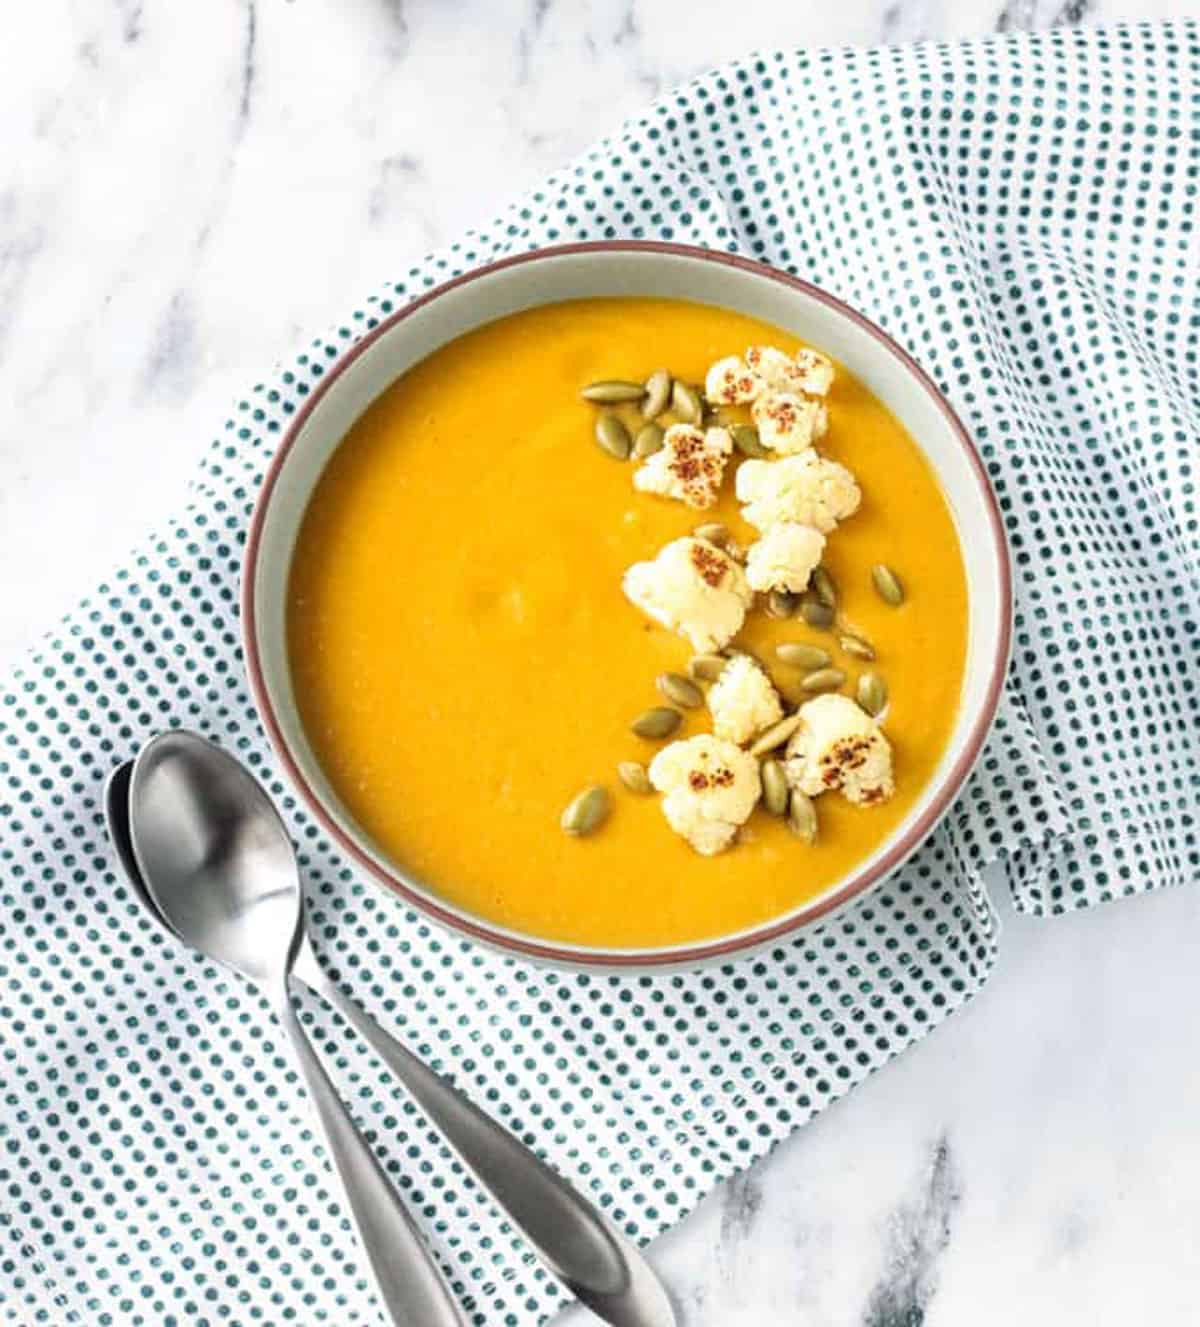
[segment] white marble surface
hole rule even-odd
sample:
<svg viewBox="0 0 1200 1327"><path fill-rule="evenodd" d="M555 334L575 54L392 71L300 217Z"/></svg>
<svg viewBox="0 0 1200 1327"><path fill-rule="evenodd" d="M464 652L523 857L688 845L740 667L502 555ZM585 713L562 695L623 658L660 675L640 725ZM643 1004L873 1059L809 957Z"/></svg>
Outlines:
<svg viewBox="0 0 1200 1327"><path fill-rule="evenodd" d="M237 389L415 256L483 217L674 82L753 47L944 37L1083 19L1200 13L1200 0L844 0L837 6L758 0L592 0L211 0L205 4L40 0L8 16L0 71L0 666L6 666L176 500L180 486ZM861 1323L869 1327L1194 1323L1200 1314L1200 1066L1195 1057L1200 889L1144 899L1053 923L1008 917L1001 971L972 1007L705 1205L660 1245L659 1255L688 1327Z"/></svg>

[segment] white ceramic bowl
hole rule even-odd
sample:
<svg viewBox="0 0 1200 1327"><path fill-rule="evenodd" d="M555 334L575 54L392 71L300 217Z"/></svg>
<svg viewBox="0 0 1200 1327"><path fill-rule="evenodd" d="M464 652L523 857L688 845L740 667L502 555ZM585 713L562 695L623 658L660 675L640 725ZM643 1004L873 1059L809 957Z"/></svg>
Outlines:
<svg viewBox="0 0 1200 1327"><path fill-rule="evenodd" d="M953 411L917 364L872 323L827 293L764 266L722 253L655 243L616 242L567 246L509 258L451 281L390 316L332 365L298 413L272 462L251 524L243 580L243 627L249 677L263 723L280 760L314 814L344 850L380 882L450 929L522 956L561 964L646 969L721 961L777 940L831 914L879 883L920 844L952 802L976 760L994 715L1008 660L1011 610L1009 562L999 510L973 446ZM702 942L638 950L616 950L560 943L506 929L449 904L381 852L341 805L310 748L298 715L287 660L284 601L292 552L306 505L324 466L355 420L397 377L442 345L488 322L537 305L596 296L658 296L725 307L785 328L835 356L893 411L925 453L940 479L959 533L969 589L969 646L960 710L949 744L933 778L908 816L867 860L816 898L764 924Z"/></svg>

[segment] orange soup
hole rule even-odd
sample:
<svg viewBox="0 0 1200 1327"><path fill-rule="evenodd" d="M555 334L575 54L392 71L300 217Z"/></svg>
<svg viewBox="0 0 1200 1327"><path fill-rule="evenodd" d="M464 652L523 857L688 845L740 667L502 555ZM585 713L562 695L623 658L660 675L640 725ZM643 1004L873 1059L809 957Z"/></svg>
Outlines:
<svg viewBox="0 0 1200 1327"><path fill-rule="evenodd" d="M718 506L704 512L633 489L633 463L612 459L592 439L598 407L580 398L580 386L598 379L643 379L661 364L686 381L701 382L712 362L763 342L793 354L800 342L776 328L712 307L663 300L599 299L552 305L505 318L451 343L412 369L371 405L334 454L312 495L294 555L287 607L290 661L298 704L313 749L344 806L383 853L441 897L480 917L537 937L600 946L647 947L695 941L768 921L822 892L875 850L910 811L943 753L956 717L965 660L968 598L956 531L934 474L900 423L840 367L828 398L829 428L818 449L854 472L862 489L862 506L830 535L822 561L839 588L839 612L877 651L872 664L844 655L831 632L752 610L735 642L766 661L787 705L801 702L800 673L774 660L775 643L801 640L827 649L847 675L846 695L867 666L885 676L891 701L880 719L894 756L895 795L877 806L855 806L833 792L815 799L820 833L810 845L759 806L727 852L703 857L666 825L658 796L630 793L614 774L618 761L648 762L663 744L634 736L630 719L661 700L654 679L663 672L685 673L694 651L685 638L643 616L621 592L624 572L704 522L723 521L744 548L758 536L741 518L730 460ZM575 793L592 782L608 786L613 809L600 830L582 839L562 832L559 816ZM901 606L888 605L872 586L870 568L882 562L897 570L907 590ZM711 730L709 714L688 708L676 739ZM637 408L614 407L633 424Z"/></svg>

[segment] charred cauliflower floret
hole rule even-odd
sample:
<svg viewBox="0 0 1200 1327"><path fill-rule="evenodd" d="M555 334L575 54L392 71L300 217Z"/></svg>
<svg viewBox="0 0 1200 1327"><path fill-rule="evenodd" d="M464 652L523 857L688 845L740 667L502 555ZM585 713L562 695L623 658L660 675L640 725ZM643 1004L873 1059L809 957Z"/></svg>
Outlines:
<svg viewBox="0 0 1200 1327"><path fill-rule="evenodd" d="M851 699L839 694L823 694L805 703L798 711L801 721L786 750L785 771L790 785L811 797L830 791L840 791L847 801L866 807L889 799L894 791L891 745L876 722Z"/></svg>
<svg viewBox="0 0 1200 1327"><path fill-rule="evenodd" d="M652 561L636 563L625 572L622 589L631 602L654 620L686 637L698 653L713 653L723 648L738 632L754 596L741 566L728 554L702 538L683 537L665 545Z"/></svg>
<svg viewBox="0 0 1200 1327"><path fill-rule="evenodd" d="M715 427L705 430L686 424L675 424L667 429L660 450L651 455L634 473L633 480L636 489L679 500L696 509L709 508L717 502L726 464L733 450L732 437L725 428Z"/></svg>
<svg viewBox="0 0 1200 1327"><path fill-rule="evenodd" d="M759 432L759 439L763 446L780 455L792 455L807 451L827 431L828 421L826 405L818 399L776 389L768 389L757 398L752 407L752 415Z"/></svg>
<svg viewBox="0 0 1200 1327"><path fill-rule="evenodd" d="M757 803L761 790L758 761L732 742L710 735L699 735L664 747L652 760L648 772L651 783L663 796L661 806L668 824L702 855L716 855L728 846Z"/></svg>
<svg viewBox="0 0 1200 1327"><path fill-rule="evenodd" d="M738 356L731 356L719 360L710 367L705 378L704 393L707 400L714 405L746 404L754 401L765 387L764 381Z"/></svg>
<svg viewBox="0 0 1200 1327"><path fill-rule="evenodd" d="M748 369L768 387L788 392L797 392L822 397L828 393L834 378L833 363L828 357L811 348L801 348L793 358L772 346L752 346L746 351L745 362Z"/></svg>

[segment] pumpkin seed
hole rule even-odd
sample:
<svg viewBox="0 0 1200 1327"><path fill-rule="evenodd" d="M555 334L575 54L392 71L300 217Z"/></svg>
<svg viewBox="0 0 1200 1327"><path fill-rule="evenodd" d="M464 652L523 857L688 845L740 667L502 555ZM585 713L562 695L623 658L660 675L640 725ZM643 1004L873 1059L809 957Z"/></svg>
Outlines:
<svg viewBox="0 0 1200 1327"><path fill-rule="evenodd" d="M719 548L724 549L731 539L731 533L725 525L719 522L713 522L697 526L693 532L694 537L705 540Z"/></svg>
<svg viewBox="0 0 1200 1327"><path fill-rule="evenodd" d="M813 594L806 592L801 599L800 611L805 622L812 627L822 629L827 629L833 624L835 614L833 608L822 602Z"/></svg>
<svg viewBox="0 0 1200 1327"><path fill-rule="evenodd" d="M644 418L654 419L665 410L672 393L672 380L669 371L661 368L654 371L645 382L641 411Z"/></svg>
<svg viewBox="0 0 1200 1327"><path fill-rule="evenodd" d="M668 707L654 707L644 711L636 717L630 725L631 729L636 735L651 740L660 740L670 736L677 730L682 722L683 715L676 709Z"/></svg>
<svg viewBox="0 0 1200 1327"><path fill-rule="evenodd" d="M898 606L904 602L905 592L902 584L894 571L885 564L875 564L870 571L876 591L890 606Z"/></svg>
<svg viewBox="0 0 1200 1327"><path fill-rule="evenodd" d="M887 705L888 689L885 679L877 672L866 672L858 679L856 694L858 704L867 713L873 717L877 717Z"/></svg>
<svg viewBox="0 0 1200 1327"><path fill-rule="evenodd" d="M814 804L808 796L796 788L791 792L788 820L789 827L796 836L808 845L816 841L818 831L818 822Z"/></svg>
<svg viewBox="0 0 1200 1327"><path fill-rule="evenodd" d="M608 816L610 808L609 794L602 785L591 785L579 793L568 805L563 812L560 821L561 827L565 832L574 836L583 836L593 833Z"/></svg>
<svg viewBox="0 0 1200 1327"><path fill-rule="evenodd" d="M694 682L679 674L668 672L658 676L656 683L658 690L672 703L683 708L700 708L704 702L704 696L700 689Z"/></svg>
<svg viewBox="0 0 1200 1327"><path fill-rule="evenodd" d="M775 654L780 661L791 666L811 671L830 665L831 657L828 651L816 646L799 642L783 642L775 646Z"/></svg>
<svg viewBox="0 0 1200 1327"><path fill-rule="evenodd" d="M761 772L764 808L770 815L781 816L787 814L790 792L783 766L777 759L769 758L762 763Z"/></svg>
<svg viewBox="0 0 1200 1327"><path fill-rule="evenodd" d="M762 755L779 747L792 736L802 723L800 714L792 714L777 722L765 731L750 747L750 754L757 756Z"/></svg>
<svg viewBox="0 0 1200 1327"><path fill-rule="evenodd" d="M846 679L846 674L840 669L832 667L825 667L808 674L801 680L801 690L810 693L817 693L835 690L841 687Z"/></svg>
<svg viewBox="0 0 1200 1327"><path fill-rule="evenodd" d="M800 596L792 592L779 589L771 589L766 598L765 609L769 616L779 619L785 619L793 616L800 604Z"/></svg>
<svg viewBox="0 0 1200 1327"><path fill-rule="evenodd" d="M594 403L609 404L642 400L645 388L640 384L626 380L601 380L592 383L582 389L580 394L585 399Z"/></svg>
<svg viewBox="0 0 1200 1327"><path fill-rule="evenodd" d="M629 457L632 443L628 429L618 416L611 413L604 413L597 418L595 429L595 437L601 448L616 459L625 460Z"/></svg>
<svg viewBox="0 0 1200 1327"><path fill-rule="evenodd" d="M664 438L664 431L657 423L648 423L639 430L634 440L632 454L635 458L643 459L652 455L662 449Z"/></svg>
<svg viewBox="0 0 1200 1327"><path fill-rule="evenodd" d="M699 393L688 384L675 379L671 391L671 401L673 410L683 422L698 425L702 422L704 411L702 399Z"/></svg>
<svg viewBox="0 0 1200 1327"><path fill-rule="evenodd" d="M618 763L617 768L618 777L624 786L631 791L640 795L648 795L654 791L644 764L633 761L623 761Z"/></svg>
<svg viewBox="0 0 1200 1327"><path fill-rule="evenodd" d="M728 662L726 658L716 655L696 655L689 661L688 670L692 679L700 681L715 682L720 676Z"/></svg>
<svg viewBox="0 0 1200 1327"><path fill-rule="evenodd" d="M732 435L735 446L744 456L752 458L762 458L769 453L760 441L758 430L754 425L741 424L733 427Z"/></svg>
<svg viewBox="0 0 1200 1327"><path fill-rule="evenodd" d="M874 660L876 656L874 648L868 640L854 633L843 633L839 638L839 645L844 652L856 658L868 661Z"/></svg>
<svg viewBox="0 0 1200 1327"><path fill-rule="evenodd" d="M810 586L813 593L819 602L831 608L836 608L838 600L837 588L832 576L824 566L818 566L813 571L810 580Z"/></svg>

